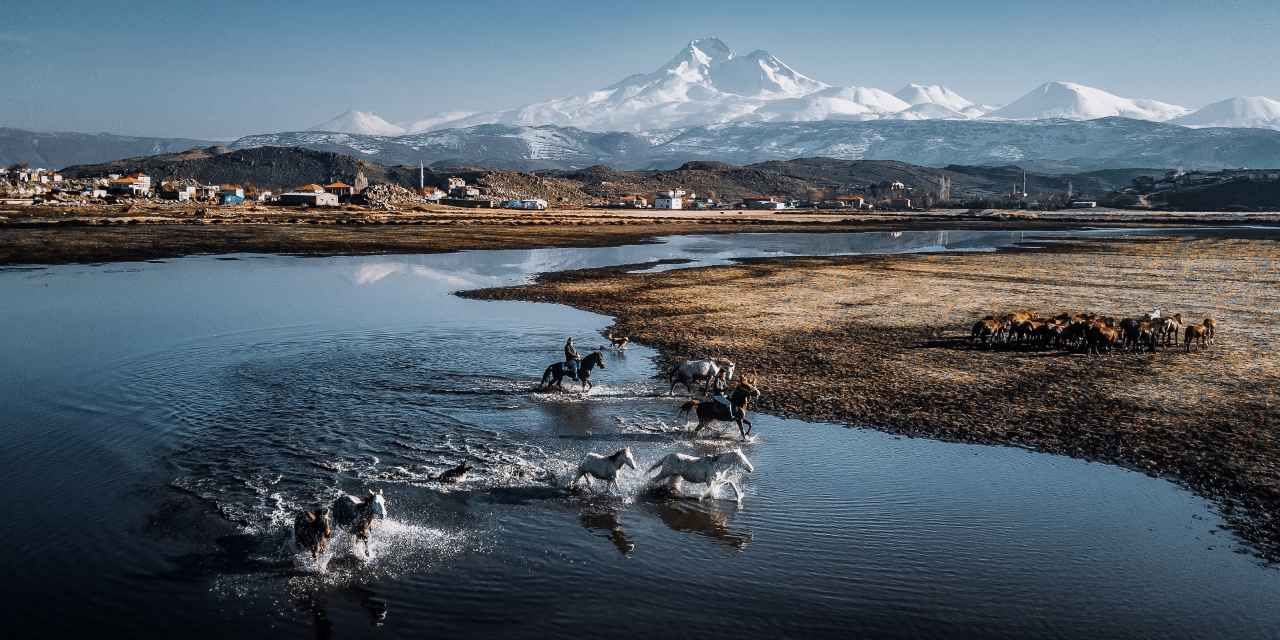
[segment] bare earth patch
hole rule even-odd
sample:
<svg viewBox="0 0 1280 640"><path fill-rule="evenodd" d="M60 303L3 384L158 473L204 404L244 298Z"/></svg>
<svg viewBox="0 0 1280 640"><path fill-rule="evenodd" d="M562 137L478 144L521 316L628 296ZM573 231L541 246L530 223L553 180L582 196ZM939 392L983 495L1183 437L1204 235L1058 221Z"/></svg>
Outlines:
<svg viewBox="0 0 1280 640"><path fill-rule="evenodd" d="M1175 479L1217 502L1229 522L1270 559L1280 559L1280 370L1273 345L1280 334L1280 243L1260 235L1255 239L1202 238L1075 242L1042 250L993 253L753 260L730 266L635 274L616 268L545 274L534 285L469 292L470 297L558 302L617 317L613 331L659 348L667 360L699 356L727 356L763 380L762 410L954 441L1008 444L1126 465ZM987 314L1028 308L1049 315L1064 311L1094 311L1119 317L1139 315L1154 308L1197 321L1208 315L1219 320L1217 344L1205 350L1090 356L1059 352L973 349L966 338L973 321Z"/></svg>

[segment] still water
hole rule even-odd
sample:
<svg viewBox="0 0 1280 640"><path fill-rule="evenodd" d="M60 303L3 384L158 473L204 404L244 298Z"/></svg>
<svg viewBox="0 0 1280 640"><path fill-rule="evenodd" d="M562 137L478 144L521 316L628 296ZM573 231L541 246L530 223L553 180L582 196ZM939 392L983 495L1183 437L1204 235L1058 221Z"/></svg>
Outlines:
<svg viewBox="0 0 1280 640"><path fill-rule="evenodd" d="M467 634L512 637L591 633L625 637L875 636L880 637L1264 637L1280 630L1280 575L1244 551L1205 502L1169 483L1117 468L1019 450L905 439L870 431L757 416L755 440L742 446L756 470L737 478L747 495L739 504L725 487L711 500L657 496L646 490L641 472L665 452L707 453L739 446L731 437L691 440L644 347L609 354L591 395L536 393L532 386L571 335L582 348L600 346L608 318L555 305L464 300L452 291L520 282L539 271L675 259L710 265L745 256L990 249L1046 235L956 231L888 234L692 236L617 248L469 252L424 256L303 258L249 255L1 271L0 483L8 513L0 521L3 610L16 637L71 635L343 637ZM391 517L378 523L368 560L342 536L319 564L294 552L289 533L295 511L372 487L386 491ZM572 472L586 452L608 452L632 446L642 471L624 470L619 492L568 490ZM444 487L430 478L463 460L477 467L466 483Z"/></svg>

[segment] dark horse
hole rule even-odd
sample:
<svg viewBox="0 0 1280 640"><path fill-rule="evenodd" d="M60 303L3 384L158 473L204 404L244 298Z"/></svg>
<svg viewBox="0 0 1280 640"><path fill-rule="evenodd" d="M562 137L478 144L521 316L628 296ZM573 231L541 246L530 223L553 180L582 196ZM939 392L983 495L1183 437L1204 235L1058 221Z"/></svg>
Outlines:
<svg viewBox="0 0 1280 640"><path fill-rule="evenodd" d="M571 378L581 382L584 392L590 390L593 385L589 382L590 372L594 368L606 369L601 352L596 351L586 355L578 365L577 377ZM544 389L554 386L563 391L562 381L566 374L563 362L558 362L547 367L542 378L540 387ZM549 380L553 381L548 384Z"/></svg>
<svg viewBox="0 0 1280 640"><path fill-rule="evenodd" d="M746 417L747 407L750 400L760 398L760 392L752 383L754 379L749 381L744 378L737 385L728 398L732 411L724 403L714 400L691 400L683 404L677 416L687 415L689 411L694 410L698 418L698 424L694 433L698 432L711 422L715 421L736 422L743 440L751 431L752 424ZM746 427L744 432L744 423Z"/></svg>

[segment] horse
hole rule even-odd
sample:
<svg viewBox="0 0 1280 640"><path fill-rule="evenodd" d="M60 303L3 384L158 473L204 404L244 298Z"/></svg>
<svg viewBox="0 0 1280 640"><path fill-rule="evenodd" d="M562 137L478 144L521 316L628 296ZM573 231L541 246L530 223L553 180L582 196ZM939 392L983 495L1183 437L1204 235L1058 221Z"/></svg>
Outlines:
<svg viewBox="0 0 1280 640"><path fill-rule="evenodd" d="M684 403L677 414L677 417L686 416L690 411L694 411L698 418L698 425L695 429L695 434L714 420L736 422L739 429L741 438L745 440L750 433L753 424L745 417L750 400L760 398L760 391L751 383L755 380L740 380L728 398L728 406L718 400L708 401L690 400Z"/></svg>
<svg viewBox="0 0 1280 640"><path fill-rule="evenodd" d="M678 490L681 480L696 484L708 484L708 489L701 497L709 497L720 483L726 482L733 487L737 498L741 499L742 494L738 485L730 480L723 480L723 476L730 467L739 467L750 473L755 469L739 448L730 451L700 457L679 453L671 453L660 459L648 469L648 474L660 469L657 476L652 478L653 482L658 483L669 480L672 491Z"/></svg>
<svg viewBox="0 0 1280 640"><path fill-rule="evenodd" d="M625 336L615 336L610 332L606 334L606 338L610 341L614 349L620 351L625 350L629 343L629 337Z"/></svg>
<svg viewBox="0 0 1280 640"><path fill-rule="evenodd" d="M467 474L475 468L464 461L457 466L446 470L430 479L438 482L449 483L455 483L465 481Z"/></svg>
<svg viewBox="0 0 1280 640"><path fill-rule="evenodd" d="M1200 348L1206 348L1210 333L1208 324L1192 324L1186 326L1184 333L1184 343L1185 351L1190 353L1193 341L1199 343Z"/></svg>
<svg viewBox="0 0 1280 640"><path fill-rule="evenodd" d="M722 369L727 372L727 379L732 379L735 366L733 362L722 358L686 361L672 367L668 377L671 384L669 395L674 395L674 389L677 384L683 384L689 393L693 393L692 384L696 382L702 382L705 386L719 375Z"/></svg>
<svg viewBox="0 0 1280 640"><path fill-rule="evenodd" d="M1158 335L1162 340L1165 346L1177 346L1182 323L1181 313L1163 318L1157 325L1158 329Z"/></svg>
<svg viewBox="0 0 1280 640"><path fill-rule="evenodd" d="M577 375L573 379L580 381L584 392L589 391L593 386L589 381L590 373L593 368L598 367L603 370L608 368L604 365L602 352L594 351L582 359L577 368ZM567 375L563 362L556 362L545 369L539 388L548 389L553 385L561 391L565 391L562 385L563 378Z"/></svg>
<svg viewBox="0 0 1280 640"><path fill-rule="evenodd" d="M1214 344L1216 336L1216 332L1217 324L1216 320L1210 317L1206 317L1202 323L1206 330L1207 334L1207 342L1210 344Z"/></svg>
<svg viewBox="0 0 1280 640"><path fill-rule="evenodd" d="M367 499L362 500L351 495L343 495L336 499L331 507L336 524L354 534L358 540L363 541L366 557L369 556L369 538L375 517L386 518L387 514L386 502L381 489L377 491L369 490Z"/></svg>
<svg viewBox="0 0 1280 640"><path fill-rule="evenodd" d="M333 535L332 519L328 507L301 512L295 519L294 530L296 546L300 549L311 551L313 561L317 560L319 555L325 552L329 541Z"/></svg>
<svg viewBox="0 0 1280 640"><path fill-rule="evenodd" d="M605 480L608 485L617 486L616 476L623 465L636 470L636 464L630 448L628 447L607 456L590 452L579 466L577 475L570 485L575 485L585 477L588 487L590 487L593 478Z"/></svg>
<svg viewBox="0 0 1280 640"><path fill-rule="evenodd" d="M989 316L976 322L972 328L970 337L972 342L976 343L980 342L985 346L990 347L992 342L1000 332L1002 327L1001 323L992 316Z"/></svg>

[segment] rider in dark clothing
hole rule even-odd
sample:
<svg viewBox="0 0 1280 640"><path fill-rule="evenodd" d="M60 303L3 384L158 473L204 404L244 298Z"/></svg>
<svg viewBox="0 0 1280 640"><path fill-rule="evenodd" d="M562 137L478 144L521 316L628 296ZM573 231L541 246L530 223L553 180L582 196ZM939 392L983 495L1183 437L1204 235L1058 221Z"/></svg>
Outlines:
<svg viewBox="0 0 1280 640"><path fill-rule="evenodd" d="M737 419L738 415L737 409L733 407L726 393L728 384L727 377L727 370L721 369L710 383L709 394L713 400L723 405L733 419Z"/></svg>
<svg viewBox="0 0 1280 640"><path fill-rule="evenodd" d="M578 364L582 359L573 344L573 338L569 337L566 342L564 347L565 361L564 366L566 371L572 378L577 379L577 374Z"/></svg>

